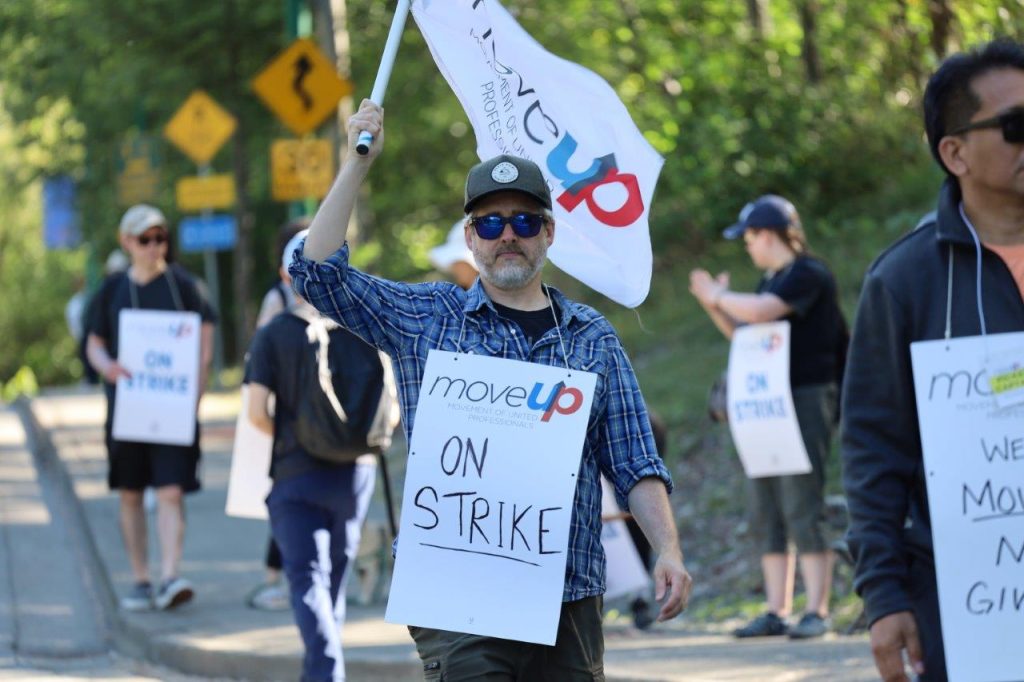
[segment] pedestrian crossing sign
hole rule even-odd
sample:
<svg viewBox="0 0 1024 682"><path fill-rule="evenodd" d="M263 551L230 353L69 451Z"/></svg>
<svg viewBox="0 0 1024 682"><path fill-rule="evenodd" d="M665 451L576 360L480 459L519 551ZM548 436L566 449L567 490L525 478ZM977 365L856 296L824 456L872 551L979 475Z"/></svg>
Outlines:
<svg viewBox="0 0 1024 682"><path fill-rule="evenodd" d="M194 90L164 128L164 136L198 164L207 164L234 132L237 124L236 119L202 90Z"/></svg>

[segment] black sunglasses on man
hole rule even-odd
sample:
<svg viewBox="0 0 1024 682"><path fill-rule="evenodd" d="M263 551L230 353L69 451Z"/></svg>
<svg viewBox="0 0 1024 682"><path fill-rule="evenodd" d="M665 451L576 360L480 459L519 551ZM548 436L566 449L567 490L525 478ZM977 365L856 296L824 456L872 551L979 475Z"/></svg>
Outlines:
<svg viewBox="0 0 1024 682"><path fill-rule="evenodd" d="M952 135L958 135L973 130L991 128L1001 128L1004 141L1011 144L1017 144L1024 143L1024 107L1015 107L997 116L968 124L947 134Z"/></svg>

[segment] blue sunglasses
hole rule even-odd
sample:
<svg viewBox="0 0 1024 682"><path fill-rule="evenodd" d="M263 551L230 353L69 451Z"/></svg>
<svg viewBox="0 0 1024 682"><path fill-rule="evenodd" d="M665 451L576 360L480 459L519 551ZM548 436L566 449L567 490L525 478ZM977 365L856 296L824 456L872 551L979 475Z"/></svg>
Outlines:
<svg viewBox="0 0 1024 682"><path fill-rule="evenodd" d="M470 223L474 228L480 239L491 240L498 239L503 232L506 224L511 225L514 234L521 238L531 238L538 235L546 221L545 216L540 214L520 212L508 217L495 213L480 216L476 216L470 219Z"/></svg>

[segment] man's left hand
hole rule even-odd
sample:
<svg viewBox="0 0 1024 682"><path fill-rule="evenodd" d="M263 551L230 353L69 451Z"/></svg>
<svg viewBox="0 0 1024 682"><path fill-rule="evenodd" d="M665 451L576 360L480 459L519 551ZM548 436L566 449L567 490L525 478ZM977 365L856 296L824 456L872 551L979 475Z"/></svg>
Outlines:
<svg viewBox="0 0 1024 682"><path fill-rule="evenodd" d="M655 582L655 599L663 604L656 620L663 622L674 618L686 608L692 588L692 579L685 567L681 556L668 554L659 555L653 571L653 575Z"/></svg>

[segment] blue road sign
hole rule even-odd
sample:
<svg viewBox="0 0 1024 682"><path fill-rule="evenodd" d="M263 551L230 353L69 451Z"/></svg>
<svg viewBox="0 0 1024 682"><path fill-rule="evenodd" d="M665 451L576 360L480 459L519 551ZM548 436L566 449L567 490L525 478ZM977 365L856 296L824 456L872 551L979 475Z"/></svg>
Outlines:
<svg viewBox="0 0 1024 682"><path fill-rule="evenodd" d="M80 218L76 205L76 189L74 181L70 176L61 175L45 179L43 186L43 222L44 244L49 249L68 249L77 247L81 241Z"/></svg>
<svg viewBox="0 0 1024 682"><path fill-rule="evenodd" d="M214 214L209 216L185 218L179 224L180 248L182 252L196 252L209 250L216 251L233 249L237 241L237 222L235 216L227 214Z"/></svg>

